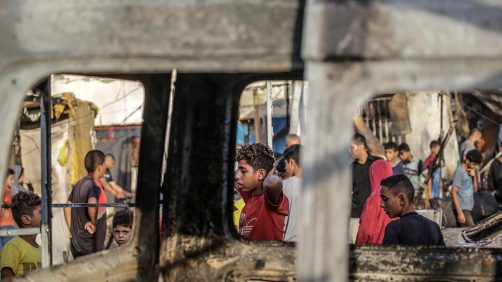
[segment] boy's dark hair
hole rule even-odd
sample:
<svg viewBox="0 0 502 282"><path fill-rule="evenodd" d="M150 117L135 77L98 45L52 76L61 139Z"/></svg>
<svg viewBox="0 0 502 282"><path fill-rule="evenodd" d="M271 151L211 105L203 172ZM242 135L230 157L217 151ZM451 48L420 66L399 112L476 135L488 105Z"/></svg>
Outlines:
<svg viewBox="0 0 502 282"><path fill-rule="evenodd" d="M277 162L276 166L275 167L277 171L277 172L282 174L286 172L286 165L285 160L284 158L280 158Z"/></svg>
<svg viewBox="0 0 502 282"><path fill-rule="evenodd" d="M399 148L397 144L397 143L390 141L392 142L385 143L384 145L384 149L387 150L392 149L396 151L398 151L398 147Z"/></svg>
<svg viewBox="0 0 502 282"><path fill-rule="evenodd" d="M117 227L118 226L122 226L132 228L133 220L133 213L129 208L125 208L116 212L113 218L113 222L112 224L113 228Z"/></svg>
<svg viewBox="0 0 502 282"><path fill-rule="evenodd" d="M115 158L113 154L109 153L108 152L105 156L105 157L109 157L113 160L115 161Z"/></svg>
<svg viewBox="0 0 502 282"><path fill-rule="evenodd" d="M414 187L410 180L406 175L402 174L397 174L384 179L380 182L380 186L384 186L388 188L395 195L401 191L405 192L407 196L409 203L413 203L414 197L415 192Z"/></svg>
<svg viewBox="0 0 502 282"><path fill-rule="evenodd" d="M355 144L362 145L364 145L367 151L369 149L366 142L366 138L361 134L357 133L355 133L352 140Z"/></svg>
<svg viewBox="0 0 502 282"><path fill-rule="evenodd" d="M434 148L432 147L440 146L440 145L439 141L435 140L434 140L430 142L430 149Z"/></svg>
<svg viewBox="0 0 502 282"><path fill-rule="evenodd" d="M15 173L15 171L13 169L9 168L7 170L7 175L5 176L14 175Z"/></svg>
<svg viewBox="0 0 502 282"><path fill-rule="evenodd" d="M254 144L245 144L240 147L237 152L236 161L244 160L256 170L261 168L265 169L267 173L273 168L274 160L274 156L273 152L269 147L265 145L260 143Z"/></svg>
<svg viewBox="0 0 502 282"><path fill-rule="evenodd" d="M299 167L300 165L300 153L302 146L298 144L294 144L285 149L283 156L283 157L285 161L290 161L288 160L292 159L296 162Z"/></svg>
<svg viewBox="0 0 502 282"><path fill-rule="evenodd" d="M408 144L406 143L401 143L398 148L398 151L401 151L410 152L410 148Z"/></svg>
<svg viewBox="0 0 502 282"><path fill-rule="evenodd" d="M471 162L478 164L481 164L483 158L482 157L481 152L480 154L477 150L473 149L473 150L468 151L466 155L466 159L470 161Z"/></svg>
<svg viewBox="0 0 502 282"><path fill-rule="evenodd" d="M103 164L105 160L105 156L103 152L99 150L90 150L86 155L84 161L86 170L89 174L95 172L98 166Z"/></svg>
<svg viewBox="0 0 502 282"><path fill-rule="evenodd" d="M28 192L21 191L15 195L12 200L11 209L13 216L13 218L19 227L23 228L21 217L25 215L33 216L33 213L36 206L41 205L41 199L36 193Z"/></svg>

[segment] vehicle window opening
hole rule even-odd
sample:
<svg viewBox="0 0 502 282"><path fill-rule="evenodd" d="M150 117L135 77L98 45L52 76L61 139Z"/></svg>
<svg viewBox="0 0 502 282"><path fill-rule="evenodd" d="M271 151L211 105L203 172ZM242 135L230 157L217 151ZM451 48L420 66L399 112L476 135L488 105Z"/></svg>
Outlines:
<svg viewBox="0 0 502 282"><path fill-rule="evenodd" d="M128 243L132 237L135 199L144 96L144 86L138 81L94 76L54 74L26 93L21 109L10 152L9 169L5 183L3 211L16 210L25 202L39 202L40 210L39 222L19 225L14 222L3 222L6 217L3 212L1 233L3 246L16 235L36 235L36 240L32 243L41 246L41 259L39 267L46 267L67 262L77 256L87 254L87 246L93 252L117 247ZM99 233L99 245L93 245L76 238L68 223L97 238ZM79 186L87 192L87 200L67 201L73 194L75 187ZM97 213L97 222L88 221L89 213ZM83 211L81 215L71 214L76 211ZM93 157L85 158L93 152Z"/></svg>

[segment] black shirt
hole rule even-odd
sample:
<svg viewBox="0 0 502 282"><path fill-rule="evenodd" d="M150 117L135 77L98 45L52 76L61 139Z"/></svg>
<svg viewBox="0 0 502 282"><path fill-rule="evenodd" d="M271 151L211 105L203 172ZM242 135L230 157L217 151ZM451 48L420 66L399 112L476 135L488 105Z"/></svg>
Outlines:
<svg viewBox="0 0 502 282"><path fill-rule="evenodd" d="M411 212L403 216L399 219L391 222L387 225L384 236L383 245L428 245L443 246L445 245L442 234L438 225L434 222L422 216L415 212Z"/></svg>
<svg viewBox="0 0 502 282"><path fill-rule="evenodd" d="M498 158L494 160L490 167L488 175L487 183L490 190L495 191L496 191L495 196L496 200L500 202L502 201L502 164L501 160Z"/></svg>
<svg viewBox="0 0 502 282"><path fill-rule="evenodd" d="M109 169L110 168L107 168L104 174L105 181L108 182L109 182L113 181L113 178Z"/></svg>
<svg viewBox="0 0 502 282"><path fill-rule="evenodd" d="M353 176L352 181L352 194L351 217L354 218L359 218L362 212L363 207L366 200L369 196L371 194L371 190L369 176L369 169L372 163L380 158L370 155L369 154L367 160L365 164L361 164L356 160L353 162L352 167Z"/></svg>

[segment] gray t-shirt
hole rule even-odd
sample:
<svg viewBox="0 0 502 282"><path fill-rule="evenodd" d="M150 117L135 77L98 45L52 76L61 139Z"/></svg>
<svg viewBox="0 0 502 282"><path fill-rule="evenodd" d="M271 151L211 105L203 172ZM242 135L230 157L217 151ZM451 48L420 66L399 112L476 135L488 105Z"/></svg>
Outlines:
<svg viewBox="0 0 502 282"><path fill-rule="evenodd" d="M460 151L460 153L461 161L467 153L468 152L476 149L473 143L468 139L461 144Z"/></svg>
<svg viewBox="0 0 502 282"><path fill-rule="evenodd" d="M284 241L291 242L295 242L298 240L299 208L300 194L302 182L301 178L294 176L283 181L283 191L284 195L288 198L289 208L289 214L285 220L285 230Z"/></svg>
<svg viewBox="0 0 502 282"><path fill-rule="evenodd" d="M473 182L472 178L462 164L460 164L455 171L454 176L453 183L453 187L458 187L459 190L457 194L459 200L459 204L461 209L471 211L474 205L473 192L474 194Z"/></svg>

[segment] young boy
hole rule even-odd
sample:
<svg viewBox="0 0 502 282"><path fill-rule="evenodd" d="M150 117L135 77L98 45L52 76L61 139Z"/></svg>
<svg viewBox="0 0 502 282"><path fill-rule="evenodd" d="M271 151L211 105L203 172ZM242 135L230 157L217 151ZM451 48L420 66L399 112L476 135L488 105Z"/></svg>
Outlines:
<svg viewBox="0 0 502 282"><path fill-rule="evenodd" d="M389 223L386 228L383 243L385 245L397 244L402 245L432 245L445 246L439 226L434 222L416 213L413 202L414 198L414 187L408 177L402 174L399 174L388 177L380 182L381 188L380 192L381 198L381 206L390 218L401 217Z"/></svg>
<svg viewBox="0 0 502 282"><path fill-rule="evenodd" d="M400 174L404 173L404 168L402 165L398 156L399 155L398 146L395 142L389 142L384 144L385 154L386 160L388 161L392 168L394 176L396 174Z"/></svg>
<svg viewBox="0 0 502 282"><path fill-rule="evenodd" d="M302 185L303 171L300 162L300 152L302 149L302 145L295 144L288 147L284 152L284 158L286 165L286 173L287 179L282 181L284 195L287 197L289 205L289 214L286 219L285 234L284 241L295 242L298 240L298 236L299 212L300 214L299 208L300 194Z"/></svg>
<svg viewBox="0 0 502 282"><path fill-rule="evenodd" d="M103 250L106 233L106 209L102 207L88 207L86 208L79 208L65 209L65 217L71 233L71 243L70 248L74 258L97 252ZM91 204L102 203L107 203L106 196L99 180L104 177L105 169L105 157L104 153L98 150L91 150L86 155L84 161L88 175L77 182L69 196L68 203L87 203Z"/></svg>
<svg viewBox="0 0 502 282"><path fill-rule="evenodd" d="M2 251L0 262L1 274L1 279L22 275L30 271L41 268L42 258L42 254L40 246L35 242L36 234L34 235L22 235L15 237L5 245ZM27 228L40 227L41 221L41 199L37 194L21 191L13 197L11 210L15 221L20 228Z"/></svg>
<svg viewBox="0 0 502 282"><path fill-rule="evenodd" d="M274 156L272 150L265 145L261 144L244 144L237 152L236 160L238 163L238 168L235 175L236 186L244 201L245 205L241 213L239 224L239 232L244 238L252 240L273 240L282 241L284 238L285 218L288 214L288 201L282 191L282 182L280 178L270 173L273 167L274 161Z"/></svg>
<svg viewBox="0 0 502 282"><path fill-rule="evenodd" d="M471 213L474 203L473 193L477 191L478 187L477 183L478 183L475 170L482 160L482 156L477 150L472 150L467 152L462 163L457 167L454 173L452 196L453 204L458 226L462 227L466 227L474 225L474 222Z"/></svg>
<svg viewBox="0 0 502 282"><path fill-rule="evenodd" d="M441 146L439 142L435 140L432 140L430 144L430 149L431 153L430 154L425 160L423 163L424 167L428 169L430 169L438 154Z"/></svg>
<svg viewBox="0 0 502 282"><path fill-rule="evenodd" d="M399 145L399 157L403 166L404 170L402 174L407 175L413 185L415 189L415 196L417 196L420 188L422 187L423 177L421 175L424 169L423 162L418 158L412 155L410 148L407 143L403 143Z"/></svg>
<svg viewBox="0 0 502 282"><path fill-rule="evenodd" d="M121 246L126 244L129 242L132 230L133 218L133 213L130 209L126 208L127 209L120 210L116 212L113 218L113 235L114 239L118 246Z"/></svg>

